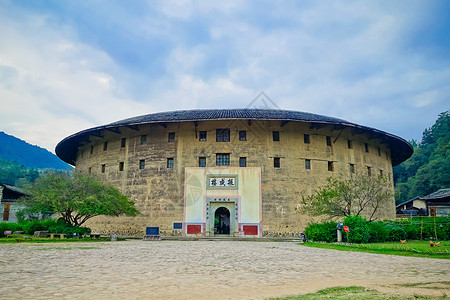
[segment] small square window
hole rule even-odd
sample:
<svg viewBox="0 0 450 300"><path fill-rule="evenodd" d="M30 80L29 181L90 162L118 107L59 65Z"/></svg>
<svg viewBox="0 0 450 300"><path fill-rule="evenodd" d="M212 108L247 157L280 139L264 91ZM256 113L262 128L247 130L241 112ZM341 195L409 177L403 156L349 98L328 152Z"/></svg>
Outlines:
<svg viewBox="0 0 450 300"><path fill-rule="evenodd" d="M105 173L106 169L106 165L104 164L102 164L101 167L101 173Z"/></svg>
<svg viewBox="0 0 450 300"><path fill-rule="evenodd" d="M378 146L377 150L378 156L381 156L381 150Z"/></svg>
<svg viewBox="0 0 450 300"><path fill-rule="evenodd" d="M228 153L217 153L216 156L216 164L217 166L221 166L230 165L230 154Z"/></svg>
<svg viewBox="0 0 450 300"><path fill-rule="evenodd" d="M172 158L167 158L167 168L173 168L174 166L174 159Z"/></svg>
<svg viewBox="0 0 450 300"><path fill-rule="evenodd" d="M147 135L141 135L140 140L140 145L146 145L147 143Z"/></svg>
<svg viewBox="0 0 450 300"><path fill-rule="evenodd" d="M352 149L353 147L352 142L349 138L347 141L348 149Z"/></svg>
<svg viewBox="0 0 450 300"><path fill-rule="evenodd" d="M199 157L199 167L206 167L206 157Z"/></svg>
<svg viewBox="0 0 450 300"><path fill-rule="evenodd" d="M139 169L145 169L145 160L140 160L139 163Z"/></svg>
<svg viewBox="0 0 450 300"><path fill-rule="evenodd" d="M369 145L366 143L364 143L365 151L367 154L369 151Z"/></svg>
<svg viewBox="0 0 450 300"><path fill-rule="evenodd" d="M246 132L245 130L243 131L239 131L239 141L246 141Z"/></svg>
<svg viewBox="0 0 450 300"><path fill-rule="evenodd" d="M200 131L199 134L199 141L206 141L207 139L207 131Z"/></svg>
<svg viewBox="0 0 450 300"><path fill-rule="evenodd" d="M246 167L247 165L246 161L246 157L240 157L239 162L239 166L242 167Z"/></svg>
<svg viewBox="0 0 450 300"><path fill-rule="evenodd" d="M280 168L280 158L278 157L274 157L274 168Z"/></svg>
<svg viewBox="0 0 450 300"><path fill-rule="evenodd" d="M371 167L367 167L367 172L368 176L371 176L372 174L372 168Z"/></svg>
<svg viewBox="0 0 450 300"><path fill-rule="evenodd" d="M304 134L304 143L306 144L310 144L310 135L308 134Z"/></svg>
<svg viewBox="0 0 450 300"><path fill-rule="evenodd" d="M310 159L305 159L305 169L310 170L311 168L311 163Z"/></svg>
<svg viewBox="0 0 450 300"><path fill-rule="evenodd" d="M92 167L89 167L88 170L88 174L91 174L92 172Z"/></svg>
<svg viewBox="0 0 450 300"><path fill-rule="evenodd" d="M126 138L122 138L121 141L121 146L122 148L126 146Z"/></svg>
<svg viewBox="0 0 450 300"><path fill-rule="evenodd" d="M226 128L227 129L216 129L216 142L230 142L230 129Z"/></svg>
<svg viewBox="0 0 450 300"><path fill-rule="evenodd" d="M90 150L90 154L93 154L94 146L91 146Z"/></svg>
<svg viewBox="0 0 450 300"><path fill-rule="evenodd" d="M280 136L279 131L273 131L273 141L280 141Z"/></svg>
<svg viewBox="0 0 450 300"><path fill-rule="evenodd" d="M119 171L123 171L124 169L124 162L119 162Z"/></svg>
<svg viewBox="0 0 450 300"><path fill-rule="evenodd" d="M326 142L327 146L332 146L331 139L331 137L330 136L326 136Z"/></svg>
<svg viewBox="0 0 450 300"><path fill-rule="evenodd" d="M349 164L349 167L350 173L353 173L351 174L355 173L355 165L353 164Z"/></svg>
<svg viewBox="0 0 450 300"><path fill-rule="evenodd" d="M328 171L333 172L334 170L333 162L331 161L329 161L328 164Z"/></svg>
<svg viewBox="0 0 450 300"><path fill-rule="evenodd" d="M103 151L106 151L108 147L108 142L104 142L103 149Z"/></svg>
<svg viewBox="0 0 450 300"><path fill-rule="evenodd" d="M383 170L380 169L379 172L380 170L380 177L383 177Z"/></svg>
<svg viewBox="0 0 450 300"><path fill-rule="evenodd" d="M168 142L174 142L175 140L175 132L170 132L168 135Z"/></svg>

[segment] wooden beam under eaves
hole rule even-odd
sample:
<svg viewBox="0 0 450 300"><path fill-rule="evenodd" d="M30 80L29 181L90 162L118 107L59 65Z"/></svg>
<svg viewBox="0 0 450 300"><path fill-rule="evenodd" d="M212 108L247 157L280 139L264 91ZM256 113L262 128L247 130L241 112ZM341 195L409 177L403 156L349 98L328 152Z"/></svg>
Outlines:
<svg viewBox="0 0 450 300"><path fill-rule="evenodd" d="M279 127L282 127L289 123L291 121L289 120L282 120L281 122L281 126Z"/></svg>
<svg viewBox="0 0 450 300"><path fill-rule="evenodd" d="M164 122L162 123L158 123L158 125L163 126L161 127L167 128L167 124Z"/></svg>
<svg viewBox="0 0 450 300"><path fill-rule="evenodd" d="M89 136L85 136L80 140L79 144L82 146L86 144L90 143L90 141Z"/></svg>
<svg viewBox="0 0 450 300"><path fill-rule="evenodd" d="M364 134L370 131L366 129L356 128L355 128L353 130L355 135L356 134Z"/></svg>
<svg viewBox="0 0 450 300"><path fill-rule="evenodd" d="M120 134L121 133L119 129L120 128L114 127L110 128L107 128L105 129L114 133Z"/></svg>
<svg viewBox="0 0 450 300"><path fill-rule="evenodd" d="M311 123L310 125L310 129L320 129L325 127L329 124L315 123Z"/></svg>
<svg viewBox="0 0 450 300"><path fill-rule="evenodd" d="M335 131L339 131L345 129L343 128L347 128L345 127L347 126L337 124L333 125L332 130Z"/></svg>
<svg viewBox="0 0 450 300"><path fill-rule="evenodd" d="M126 127L133 130L138 131L139 131L139 129L138 125L125 125L125 127Z"/></svg>
<svg viewBox="0 0 450 300"><path fill-rule="evenodd" d="M102 133L101 134L101 130L97 130L99 131L94 131L89 134L92 136L93 136L97 137L102 138L104 137Z"/></svg>

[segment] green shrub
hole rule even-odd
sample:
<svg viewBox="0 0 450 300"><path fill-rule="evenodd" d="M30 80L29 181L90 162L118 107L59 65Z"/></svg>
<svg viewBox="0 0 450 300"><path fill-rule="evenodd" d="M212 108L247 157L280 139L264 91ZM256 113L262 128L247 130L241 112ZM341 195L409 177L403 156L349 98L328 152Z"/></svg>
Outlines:
<svg viewBox="0 0 450 300"><path fill-rule="evenodd" d="M388 241L389 239L388 233L388 229L385 227L386 223L381 221L376 221L378 222L370 222L368 223L369 229L369 243L382 242Z"/></svg>
<svg viewBox="0 0 450 300"><path fill-rule="evenodd" d="M24 231L24 233L32 235L36 231L49 231L49 233L61 233L65 234L70 237L75 233L79 236L91 233L91 229L86 227L74 227L68 224L63 221L57 220L49 219L40 221L36 220L30 221L24 221L18 224L16 223L0 223L0 237L4 237L4 231Z"/></svg>
<svg viewBox="0 0 450 300"><path fill-rule="evenodd" d="M404 231L403 227L398 225L394 223L387 223L385 226L388 232L389 240L390 241L397 241L401 240L406 239L407 235L405 229Z"/></svg>
<svg viewBox="0 0 450 300"><path fill-rule="evenodd" d="M11 232L18 231L22 231L22 227L21 225L16 223L11 223L4 222L0 223L0 237L5 237L4 232L7 231L13 231Z"/></svg>
<svg viewBox="0 0 450 300"><path fill-rule="evenodd" d="M362 217L357 215L349 215L351 216L347 216L344 220L344 225L349 227L349 231L350 230L347 234L348 238L348 242L355 243L367 243L369 240L370 236L369 227L368 223L365 218Z"/></svg>
<svg viewBox="0 0 450 300"><path fill-rule="evenodd" d="M313 241L334 242L337 240L337 236L336 229L337 223L335 222L325 222L323 223L313 224L309 224L305 229L305 233L308 239Z"/></svg>
<svg viewBox="0 0 450 300"><path fill-rule="evenodd" d="M406 239L409 240L419 240L421 239L420 224L414 223L412 224L408 224L404 226L403 227L406 233Z"/></svg>

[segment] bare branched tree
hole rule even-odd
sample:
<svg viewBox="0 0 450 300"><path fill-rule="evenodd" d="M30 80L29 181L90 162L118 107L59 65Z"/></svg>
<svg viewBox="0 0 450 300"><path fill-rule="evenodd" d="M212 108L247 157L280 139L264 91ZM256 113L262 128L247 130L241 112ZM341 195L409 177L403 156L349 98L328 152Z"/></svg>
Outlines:
<svg viewBox="0 0 450 300"><path fill-rule="evenodd" d="M317 189L314 194L308 197L304 197L302 203L302 210L306 213L313 216L326 215L333 217L343 217L351 215L359 215L364 214L372 221L376 220L376 212L384 205L393 199L393 191L387 179L381 176L369 176L358 174L343 179L331 178L327 178L327 184Z"/></svg>

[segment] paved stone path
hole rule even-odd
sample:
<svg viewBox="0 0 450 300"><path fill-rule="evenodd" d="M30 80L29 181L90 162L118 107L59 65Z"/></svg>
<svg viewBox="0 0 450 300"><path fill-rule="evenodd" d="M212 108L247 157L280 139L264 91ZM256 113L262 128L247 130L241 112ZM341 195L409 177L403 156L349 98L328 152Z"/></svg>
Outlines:
<svg viewBox="0 0 450 300"><path fill-rule="evenodd" d="M448 260L406 257L328 250L304 247L291 242L200 241L128 241L124 242L89 243L9 244L0 245L0 299L263 299L270 297L311 292L327 287L360 285L392 293L442 295L442 290L408 288L397 285L403 283L450 281L450 264ZM443 291L450 296L450 291Z"/></svg>

